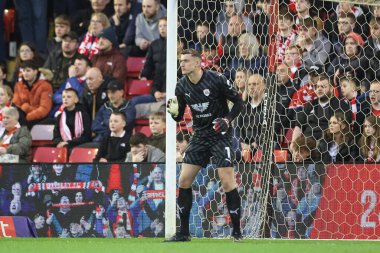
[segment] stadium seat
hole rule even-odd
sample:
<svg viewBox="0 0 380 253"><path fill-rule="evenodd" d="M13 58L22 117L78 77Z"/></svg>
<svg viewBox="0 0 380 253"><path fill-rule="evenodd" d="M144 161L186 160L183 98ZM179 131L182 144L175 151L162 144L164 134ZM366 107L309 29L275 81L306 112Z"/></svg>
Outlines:
<svg viewBox="0 0 380 253"><path fill-rule="evenodd" d="M53 143L54 131L54 125L42 125L36 124L38 125L34 125L31 130L32 142L32 146L34 147L39 146L43 146L50 145Z"/></svg>
<svg viewBox="0 0 380 253"><path fill-rule="evenodd" d="M128 88L126 92L126 98L128 99L134 96L145 95L150 94L151 87L152 83L152 80L144 80L132 79L128 84Z"/></svg>
<svg viewBox="0 0 380 253"><path fill-rule="evenodd" d="M127 77L137 78L142 70L144 66L145 61L145 57L128 57L127 62L126 60L127 72Z"/></svg>
<svg viewBox="0 0 380 253"><path fill-rule="evenodd" d="M286 150L274 150L274 162L276 163L280 163L287 162L288 160L288 151Z"/></svg>
<svg viewBox="0 0 380 253"><path fill-rule="evenodd" d="M48 163L66 163L67 161L67 150L66 148L48 147L37 147L35 150L33 157L33 162Z"/></svg>
<svg viewBox="0 0 380 253"><path fill-rule="evenodd" d="M134 128L134 133L140 132L141 133L142 133L148 137L151 135L150 127L149 126L145 126L146 125L142 126L138 126Z"/></svg>
<svg viewBox="0 0 380 253"><path fill-rule="evenodd" d="M95 158L98 151L98 149L96 148L83 148L77 147L73 149L70 155L69 160L70 163L92 163L94 158Z"/></svg>
<svg viewBox="0 0 380 253"><path fill-rule="evenodd" d="M263 153L262 155L262 150L256 150L256 151L253 157L252 161L255 162L260 162L262 161L262 157Z"/></svg>

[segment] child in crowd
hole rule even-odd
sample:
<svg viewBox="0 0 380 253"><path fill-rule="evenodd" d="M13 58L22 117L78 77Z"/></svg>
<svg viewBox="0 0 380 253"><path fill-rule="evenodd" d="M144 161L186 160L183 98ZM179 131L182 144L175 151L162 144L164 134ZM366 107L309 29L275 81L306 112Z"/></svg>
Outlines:
<svg viewBox="0 0 380 253"><path fill-rule="evenodd" d="M166 118L164 113L160 112L156 112L156 113L151 114L149 118L149 125L151 133L151 136L148 137L148 144L160 149L161 151L165 153L165 144L166 136L165 132Z"/></svg>

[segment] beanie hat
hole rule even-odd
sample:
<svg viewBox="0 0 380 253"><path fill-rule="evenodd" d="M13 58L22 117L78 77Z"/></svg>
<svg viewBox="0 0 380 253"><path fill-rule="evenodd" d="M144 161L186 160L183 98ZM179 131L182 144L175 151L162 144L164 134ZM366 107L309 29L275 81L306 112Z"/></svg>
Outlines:
<svg viewBox="0 0 380 253"><path fill-rule="evenodd" d="M358 34L354 32L350 32L346 37L345 40L346 42L347 38L352 38L358 45L362 47L364 45L364 41L362 37Z"/></svg>
<svg viewBox="0 0 380 253"><path fill-rule="evenodd" d="M98 37L101 38L105 38L111 42L113 46L118 46L118 40L115 29L112 27L108 27L101 32Z"/></svg>

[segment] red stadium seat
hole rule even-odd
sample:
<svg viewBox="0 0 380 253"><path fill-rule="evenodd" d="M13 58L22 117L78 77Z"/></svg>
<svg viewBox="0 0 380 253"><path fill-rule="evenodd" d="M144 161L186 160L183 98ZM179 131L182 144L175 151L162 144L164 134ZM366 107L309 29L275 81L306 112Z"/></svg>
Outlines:
<svg viewBox="0 0 380 253"><path fill-rule="evenodd" d="M138 126L134 128L134 133L140 132L141 133L142 133L148 137L151 135L150 127L148 126Z"/></svg>
<svg viewBox="0 0 380 253"><path fill-rule="evenodd" d="M263 153L262 155L262 150L257 150L254 155L253 159L251 160L254 162L262 162L262 157Z"/></svg>
<svg viewBox="0 0 380 253"><path fill-rule="evenodd" d="M145 95L150 94L151 87L152 83L152 80L143 80L133 79L129 82L128 87L128 89L126 93L128 99L134 96Z"/></svg>
<svg viewBox="0 0 380 253"><path fill-rule="evenodd" d="M46 147L37 147L35 150L33 157L33 162L48 163L66 163L67 161L67 150L66 148Z"/></svg>
<svg viewBox="0 0 380 253"><path fill-rule="evenodd" d="M137 78L142 70L144 66L145 61L145 57L128 57L127 62L126 60L127 72L127 77Z"/></svg>
<svg viewBox="0 0 380 253"><path fill-rule="evenodd" d="M282 163L288 161L288 151L286 150L274 150L274 162L277 163Z"/></svg>
<svg viewBox="0 0 380 253"><path fill-rule="evenodd" d="M73 149L70 155L69 160L70 163L92 163L94 158L96 157L98 150L97 148L83 148L77 147Z"/></svg>

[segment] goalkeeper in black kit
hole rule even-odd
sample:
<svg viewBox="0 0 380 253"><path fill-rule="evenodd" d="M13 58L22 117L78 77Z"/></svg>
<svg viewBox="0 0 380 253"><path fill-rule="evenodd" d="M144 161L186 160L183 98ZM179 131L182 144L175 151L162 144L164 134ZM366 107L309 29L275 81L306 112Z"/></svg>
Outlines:
<svg viewBox="0 0 380 253"><path fill-rule="evenodd" d="M233 227L232 237L234 241L242 241L242 236L240 226L241 200L238 193L233 165L233 156L231 153L232 131L230 124L233 119L238 116L243 107L243 102L239 95L231 83L222 75L218 73L201 69L201 57L200 53L192 49L188 49L181 52L180 65L183 76L177 84L175 91L176 97L169 99L167 107L174 120L179 121L182 119L186 105L189 105L192 113L194 134L190 141L186 150L179 179L178 209L181 223L180 231L166 241L169 242L190 241L189 226L189 217L192 204L192 184L196 175L200 168L207 165L212 157L212 161L216 164L221 183L226 195L226 201ZM234 104L230 112L228 106L228 100L233 102Z"/></svg>

